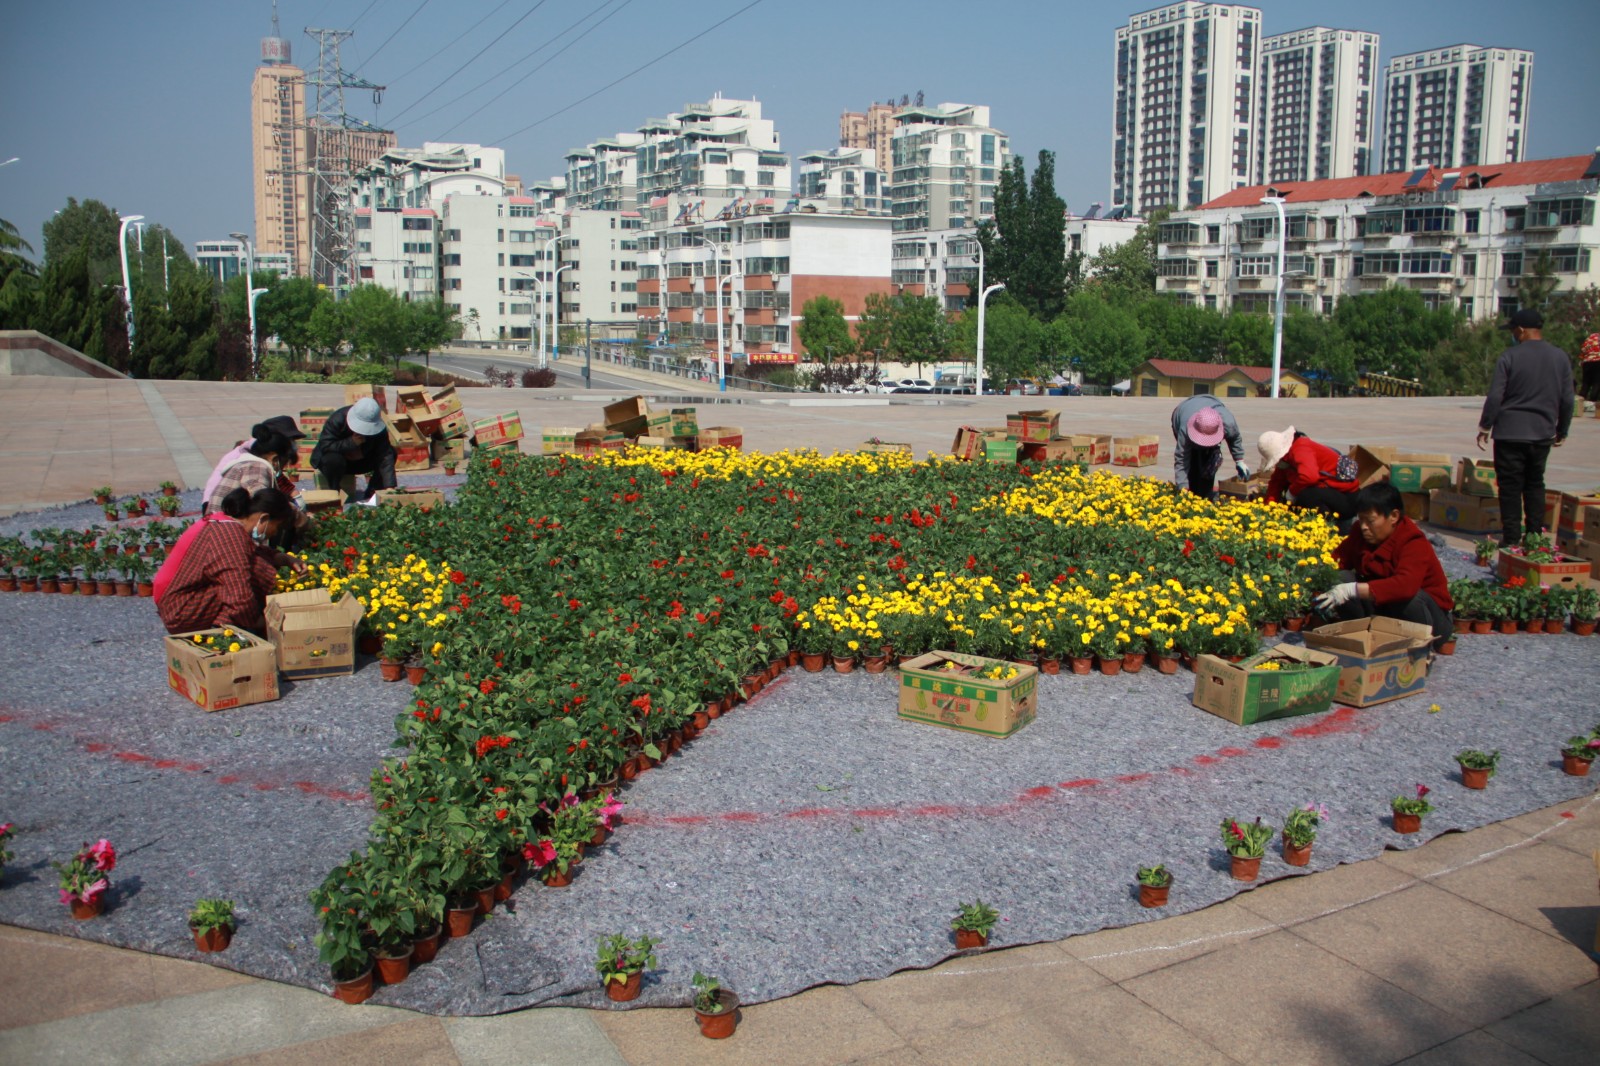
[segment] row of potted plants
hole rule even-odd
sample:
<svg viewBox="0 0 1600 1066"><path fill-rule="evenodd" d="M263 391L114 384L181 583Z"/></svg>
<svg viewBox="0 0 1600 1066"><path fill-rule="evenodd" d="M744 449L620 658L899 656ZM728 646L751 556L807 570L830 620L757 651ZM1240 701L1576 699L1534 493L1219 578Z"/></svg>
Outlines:
<svg viewBox="0 0 1600 1066"><path fill-rule="evenodd" d="M63 529L40 529L21 537L0 538L0 591L118 595L151 595L150 583L159 564L187 526L154 521L144 527L119 529L93 526L85 530Z"/></svg>
<svg viewBox="0 0 1600 1066"><path fill-rule="evenodd" d="M1504 582L1463 579L1450 582L1450 592L1454 601L1458 632L1485 633L1544 632L1558 633L1566 630L1569 617L1572 631L1580 635L1592 635L1600 615L1600 591L1591 586L1534 586L1521 577L1513 577Z"/></svg>

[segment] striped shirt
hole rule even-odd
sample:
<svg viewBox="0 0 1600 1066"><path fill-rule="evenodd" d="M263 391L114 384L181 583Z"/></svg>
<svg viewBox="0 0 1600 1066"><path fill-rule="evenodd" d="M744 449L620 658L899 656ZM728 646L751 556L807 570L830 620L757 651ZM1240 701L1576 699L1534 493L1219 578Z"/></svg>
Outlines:
<svg viewBox="0 0 1600 1066"><path fill-rule="evenodd" d="M264 608L266 597L276 589L277 574L272 550L264 546L257 546L237 520L221 520L207 526L190 547L157 609L168 633L182 633L222 626L230 626L265 635Z"/></svg>
<svg viewBox="0 0 1600 1066"><path fill-rule="evenodd" d="M221 500L236 488L243 488L252 495L259 490L277 487L277 476L271 462L247 453L221 473L212 492L204 502L206 512L221 512Z"/></svg>

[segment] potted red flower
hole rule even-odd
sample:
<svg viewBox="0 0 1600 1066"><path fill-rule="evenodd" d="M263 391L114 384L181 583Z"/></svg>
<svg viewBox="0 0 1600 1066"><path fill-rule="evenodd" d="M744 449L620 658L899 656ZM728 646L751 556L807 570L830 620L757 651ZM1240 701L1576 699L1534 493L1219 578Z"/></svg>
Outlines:
<svg viewBox="0 0 1600 1066"><path fill-rule="evenodd" d="M1270 839L1273 831L1271 826L1263 824L1258 816L1253 823L1239 823L1236 819L1228 818L1221 821L1221 835L1231 860L1231 872L1235 879L1248 882L1256 880L1266 844Z"/></svg>
<svg viewBox="0 0 1600 1066"><path fill-rule="evenodd" d="M110 889L110 880L105 876L115 868L117 854L109 840L102 838L93 845L86 844L68 863L52 863L60 874L60 901L70 907L74 919L84 920L98 916L103 910L105 894Z"/></svg>
<svg viewBox="0 0 1600 1066"><path fill-rule="evenodd" d="M1422 817L1436 809L1424 798L1432 791L1424 784L1416 784L1414 797L1397 796L1392 799L1391 804L1394 831L1404 834L1416 833L1420 830Z"/></svg>

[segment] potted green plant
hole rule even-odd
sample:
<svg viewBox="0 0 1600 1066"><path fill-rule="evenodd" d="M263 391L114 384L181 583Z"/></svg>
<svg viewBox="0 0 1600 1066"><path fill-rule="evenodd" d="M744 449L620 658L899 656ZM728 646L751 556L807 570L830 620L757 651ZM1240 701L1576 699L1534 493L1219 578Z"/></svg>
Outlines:
<svg viewBox="0 0 1600 1066"><path fill-rule="evenodd" d="M1586 734L1573 736L1562 746L1563 772L1571 776L1587 776L1597 755L1600 755L1600 726Z"/></svg>
<svg viewBox="0 0 1600 1066"><path fill-rule="evenodd" d="M370 934L367 927L367 900L362 856L353 852L349 859L332 870L322 884L309 895L310 902L317 908L320 926L315 938L321 961L329 966L333 981L335 997L348 1004L359 1004L369 998L373 990L373 970Z"/></svg>
<svg viewBox="0 0 1600 1066"><path fill-rule="evenodd" d="M117 856L114 848L107 839L102 838L93 845L87 844L67 863L52 863L59 873L60 900L70 908L73 918L83 920L95 917L102 913L106 893L110 887L110 880L106 875L114 869Z"/></svg>
<svg viewBox="0 0 1600 1066"><path fill-rule="evenodd" d="M179 490L177 484L169 480L161 481L159 486L162 496L169 498L177 496Z"/></svg>
<svg viewBox="0 0 1600 1066"><path fill-rule="evenodd" d="M92 489L92 495L95 503L103 506L111 503L112 491L111 486L103 486Z"/></svg>
<svg viewBox="0 0 1600 1066"><path fill-rule="evenodd" d="M188 924L198 950L206 953L223 951L229 946L235 930L234 905L233 901L221 898L201 898L196 900L188 915Z"/></svg>
<svg viewBox="0 0 1600 1066"><path fill-rule="evenodd" d="M1492 539L1486 538L1474 543L1474 554L1476 563L1481 566L1488 566L1492 565L1500 547L1499 543Z"/></svg>
<svg viewBox="0 0 1600 1066"><path fill-rule="evenodd" d="M1464 749L1455 756L1462 772L1462 782L1466 788L1480 790L1485 788L1490 777L1494 776L1500 755L1499 750L1487 753L1477 749Z"/></svg>
<svg viewBox="0 0 1600 1066"><path fill-rule="evenodd" d="M164 495L157 499L157 508L165 518L172 518L176 516L181 506L181 502L176 495Z"/></svg>
<svg viewBox="0 0 1600 1066"><path fill-rule="evenodd" d="M696 971L692 979L694 1008L702 1035L712 1039L723 1039L733 1035L737 1023L736 1014L739 1003L737 995L730 990L723 987L717 979Z"/></svg>
<svg viewBox="0 0 1600 1066"><path fill-rule="evenodd" d="M608 998L616 1002L626 1002L637 998L640 992L643 971L658 964L653 950L661 941L648 935L632 940L619 933L601 937L597 953L596 965Z"/></svg>
<svg viewBox="0 0 1600 1066"><path fill-rule="evenodd" d="M1593 635L1598 617L1600 617L1600 591L1591 585L1586 585L1573 590L1571 604L1572 631L1579 636Z"/></svg>
<svg viewBox="0 0 1600 1066"><path fill-rule="evenodd" d="M950 924L955 936L955 943L958 950L965 950L983 947L987 945L990 932L1000 916L998 911L980 899L972 903L961 904L957 914Z"/></svg>
<svg viewBox="0 0 1600 1066"><path fill-rule="evenodd" d="M1423 784L1416 784L1413 797L1395 796L1391 801L1393 827L1396 832L1404 834L1416 833L1420 830L1422 816L1436 809L1425 799L1431 790Z"/></svg>
<svg viewBox="0 0 1600 1066"><path fill-rule="evenodd" d="M1166 905L1173 880L1173 875L1162 863L1149 867L1140 867L1136 874L1139 887L1139 901L1141 906L1148 908L1157 908Z"/></svg>
<svg viewBox="0 0 1600 1066"><path fill-rule="evenodd" d="M145 513L147 509L147 503L141 496L135 496L123 504L123 510L128 518L142 517Z"/></svg>
<svg viewBox="0 0 1600 1066"><path fill-rule="evenodd" d="M1256 880L1266 844L1270 840L1273 830L1271 826L1263 824L1258 816L1252 823L1241 823L1231 818L1223 819L1220 826L1222 839L1231 861L1231 873L1235 879L1248 882Z"/></svg>
<svg viewBox="0 0 1600 1066"><path fill-rule="evenodd" d="M1293 809L1286 818L1282 833L1282 855L1286 864L1294 866L1304 866L1308 865L1314 841L1321 823L1327 819L1326 805L1308 803L1303 806Z"/></svg>

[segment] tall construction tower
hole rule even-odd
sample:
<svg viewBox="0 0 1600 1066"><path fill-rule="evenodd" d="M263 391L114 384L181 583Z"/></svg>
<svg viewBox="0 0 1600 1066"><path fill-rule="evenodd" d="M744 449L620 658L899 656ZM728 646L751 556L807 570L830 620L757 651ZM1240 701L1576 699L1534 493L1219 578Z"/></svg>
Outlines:
<svg viewBox="0 0 1600 1066"><path fill-rule="evenodd" d="M353 220L348 197L353 173L396 144L395 134L348 114L346 108L345 89L370 90L375 104L381 101L382 87L344 71L340 59L340 44L352 35L353 31L307 27L304 32L318 43L317 69L305 79L314 92L314 101L309 103L306 121L310 154L310 276L340 297L350 287L350 255L354 245Z"/></svg>

